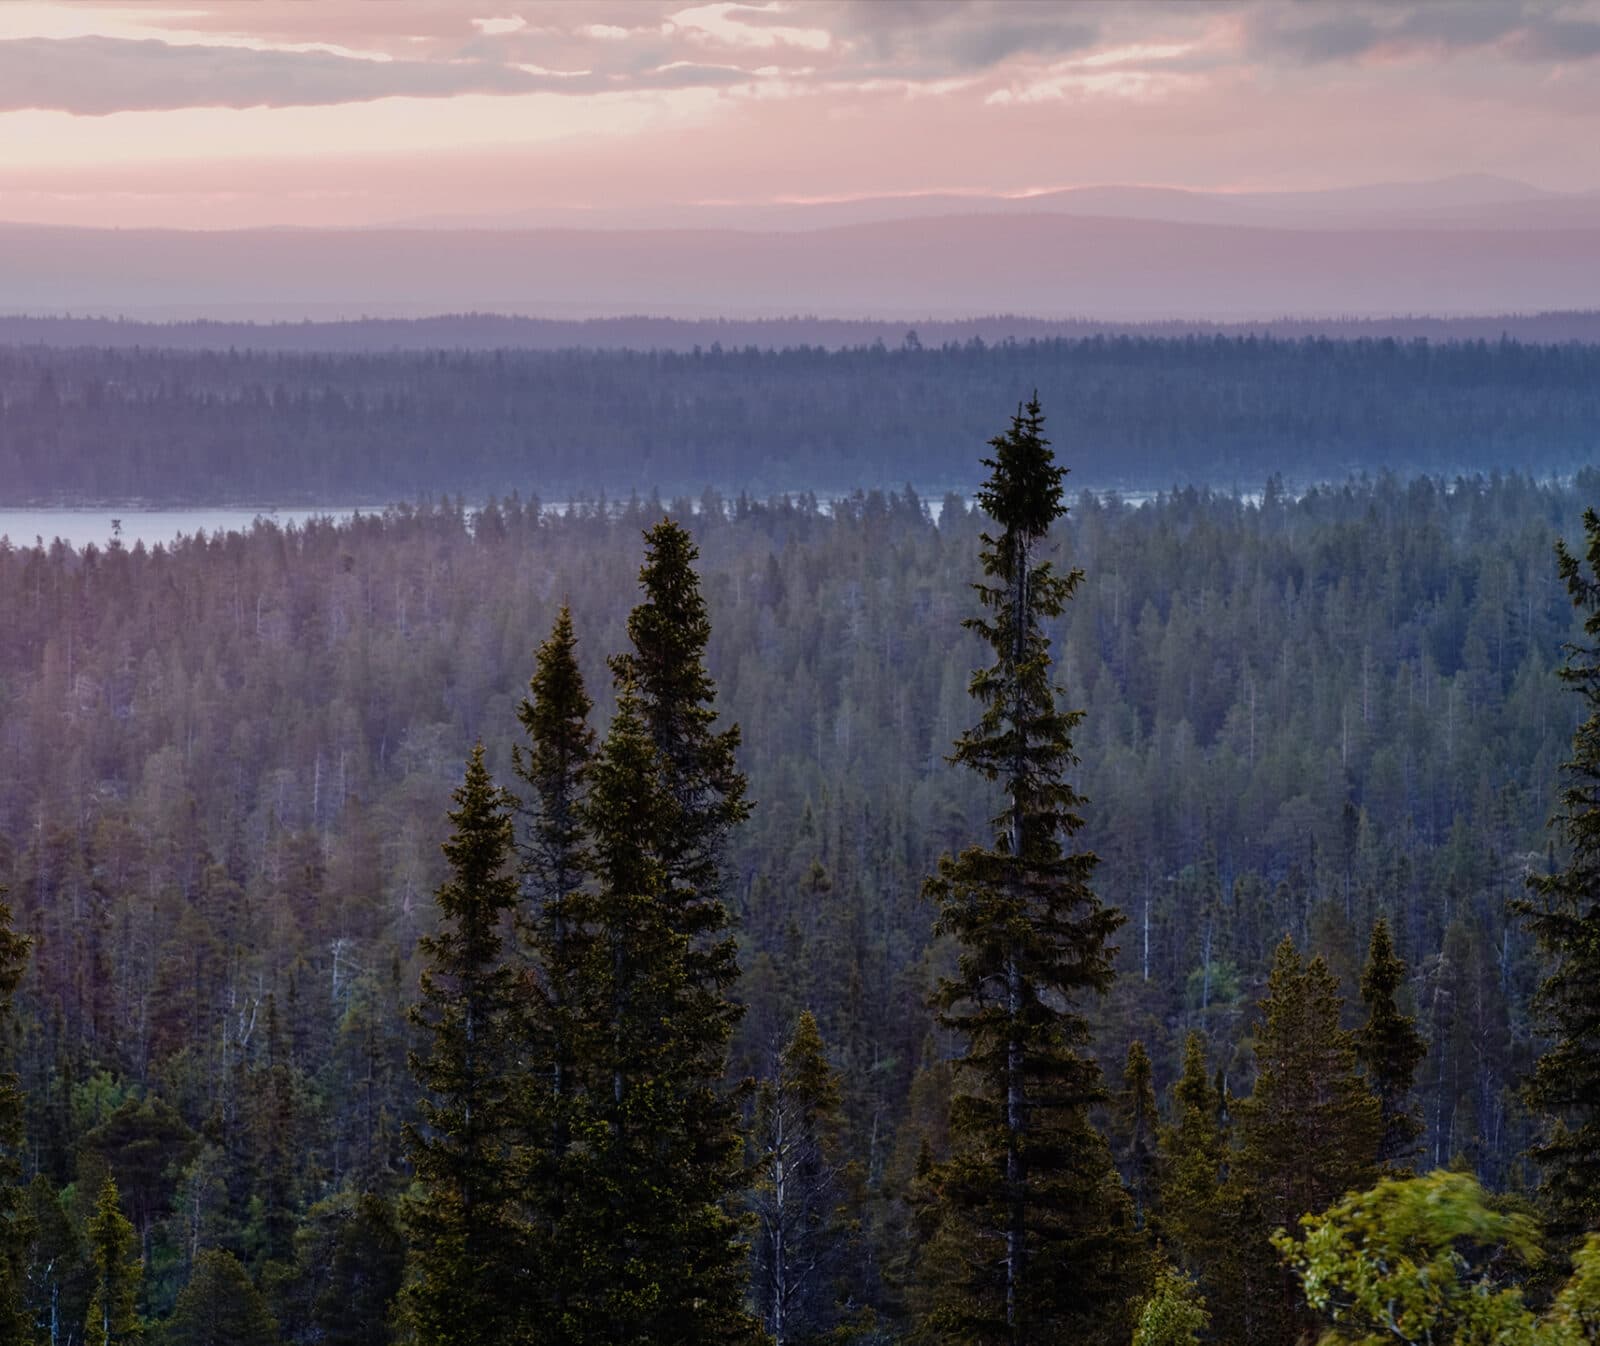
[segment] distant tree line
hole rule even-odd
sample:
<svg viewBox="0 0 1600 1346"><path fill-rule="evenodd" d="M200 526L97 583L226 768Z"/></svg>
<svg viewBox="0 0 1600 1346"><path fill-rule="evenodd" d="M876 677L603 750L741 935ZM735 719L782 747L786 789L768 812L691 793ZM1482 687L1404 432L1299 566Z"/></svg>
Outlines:
<svg viewBox="0 0 1600 1346"><path fill-rule="evenodd" d="M1289 497L1270 482L1257 503L1186 490L1139 508L1082 495L1071 510L1031 407L997 441L977 510L949 497L936 525L915 493L861 494L824 513L811 500L719 498L547 512L512 499L126 549L0 548L0 832L14 938L0 941L0 996L14 1004L15 1089L0 1092L12 1277L20 1319L45 1340L336 1341L657 1340L1279 1342L1374 1312L1369 1260L1393 1245L1438 1258L1429 1312L1389 1338L1435 1341L1445 1314L1565 1345L1592 1324L1596 1088L1592 799L1599 522L1579 512L1600 481L1382 479ZM1549 1270L1535 1274L1538 1229L1514 1204L1537 1196L1549 1220ZM1409 1169L1470 1169L1504 1197ZM1552 541L1584 529L1588 548L1551 564Z"/></svg>
<svg viewBox="0 0 1600 1346"><path fill-rule="evenodd" d="M1366 471L1446 472L1514 469L1567 475L1594 459L1600 412L1600 345L1360 340L1118 336L935 345L909 333L894 342L839 350L709 346L688 351L517 351L315 355L222 350L0 348L0 476L6 503L93 500L223 503L383 503L431 494L535 492L547 501L636 488L838 492L903 484L964 490L976 483L970 447L987 433L980 408L1017 403L1037 388L1074 451L1078 479L1102 488L1158 489L1179 482L1250 489L1276 471L1298 486Z"/></svg>
<svg viewBox="0 0 1600 1346"><path fill-rule="evenodd" d="M542 318L504 312L468 312L415 317L257 321L222 319L151 320L123 317L0 315L0 345L33 346L349 353L450 350L641 350L686 352L715 345L776 350L805 346L837 350L883 343L899 347L914 332L917 344L934 346L1102 336L1161 338L1208 336L1462 341L1511 339L1532 344L1600 341L1600 311L1575 310L1526 314L1344 318L1284 318L1262 321L1183 320L1116 322L1092 319L1045 319L1003 314L957 319L897 321L806 316L749 319L630 316L579 319Z"/></svg>

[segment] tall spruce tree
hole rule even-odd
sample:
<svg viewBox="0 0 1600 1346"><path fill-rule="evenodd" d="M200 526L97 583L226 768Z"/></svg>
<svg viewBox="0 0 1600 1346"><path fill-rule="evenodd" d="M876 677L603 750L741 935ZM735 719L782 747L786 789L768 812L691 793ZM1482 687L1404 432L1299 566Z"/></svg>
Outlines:
<svg viewBox="0 0 1600 1346"><path fill-rule="evenodd" d="M1141 1229L1149 1228L1156 1204L1159 1119L1152 1079L1153 1067L1142 1041L1136 1039L1128 1045L1121 1089L1116 1100L1120 1168L1133 1203L1136 1223Z"/></svg>
<svg viewBox="0 0 1600 1346"><path fill-rule="evenodd" d="M986 614L965 622L993 649L994 663L974 674L969 691L983 709L977 725L957 740L952 760L1002 787L993 842L944 858L925 891L940 907L935 929L960 945L959 970L936 989L940 1022L965 1040L951 1113L951 1153L933 1182L940 1199L940 1229L929 1257L938 1277L924 1331L938 1341L1016 1345L1092 1338L1105 1333L1133 1298L1128 1278L1140 1270L1130 1212L1106 1144L1087 1116L1106 1097L1099 1070L1086 1051L1085 1001L1106 991L1114 977L1109 939L1123 918L1102 904L1089 884L1096 857L1065 845L1081 829L1080 798L1066 777L1076 760L1071 738L1082 712L1060 710L1044 622L1058 616L1082 578L1078 569L1059 576L1039 554L1055 521L1063 515L1063 475L1042 432L1043 414L1035 398L994 441L978 503L997 527L983 534L982 580L974 585Z"/></svg>
<svg viewBox="0 0 1600 1346"><path fill-rule="evenodd" d="M1550 1131L1532 1153L1542 1169L1541 1195L1552 1232L1566 1240L1600 1229L1600 991L1600 824L1600 514L1591 508L1584 513L1585 555L1581 560L1562 540L1557 543L1558 569L1576 609L1583 614L1584 641L1569 643L1560 678L1577 693L1584 716L1573 736L1571 757L1563 766L1565 782L1553 823L1567 849L1566 864L1555 872L1531 878L1532 899L1520 904L1551 965L1536 997L1536 1008L1552 1040L1525 1087L1528 1104L1551 1119Z"/></svg>
<svg viewBox="0 0 1600 1346"><path fill-rule="evenodd" d="M93 1286L83 1336L88 1346L126 1346L142 1339L143 1327L136 1307L143 1273L134 1226L122 1212L116 1181L107 1173L85 1232Z"/></svg>
<svg viewBox="0 0 1600 1346"><path fill-rule="evenodd" d="M1356 1052L1369 1086L1379 1101L1382 1119L1382 1138L1377 1156L1382 1164L1404 1165L1413 1152L1423 1127L1411 1103L1415 1072L1428 1049L1413 1017L1402 1013L1395 997L1405 984L1407 965L1395 952L1387 918L1380 916L1373 926L1360 990L1368 1016L1356 1036Z"/></svg>
<svg viewBox="0 0 1600 1346"><path fill-rule="evenodd" d="M814 1016L803 1011L780 1057L775 1075L759 1092L755 1123L756 1179L753 1201L757 1222L752 1243L752 1293L763 1324L774 1346L792 1346L821 1340L841 1323L840 1292L850 1240L843 1207L849 1194L848 1167L838 1152L842 1099L838 1075L828 1062Z"/></svg>
<svg viewBox="0 0 1600 1346"><path fill-rule="evenodd" d="M1293 1225L1303 1214L1323 1210L1348 1191L1369 1186L1378 1177L1378 1154L1383 1132L1380 1103L1357 1071L1354 1035L1341 1027L1342 1000L1337 982L1320 957L1304 963L1290 936L1278 945L1255 1033L1256 1078L1252 1094L1239 1105L1240 1144L1233 1166L1233 1182L1241 1208L1253 1214L1246 1253L1268 1267L1274 1264L1267 1240L1274 1229ZM1279 1271L1270 1294L1249 1296L1268 1335L1285 1341L1312 1328L1295 1278Z"/></svg>
<svg viewBox="0 0 1600 1346"><path fill-rule="evenodd" d="M1216 1215L1228 1145L1219 1124L1220 1111L1206 1062L1206 1041L1202 1034L1192 1031L1183 1043L1183 1072L1172 1087L1172 1118L1161 1130L1161 1187L1165 1198L1165 1228L1177 1243L1186 1267L1195 1273L1203 1270L1218 1241Z"/></svg>
<svg viewBox="0 0 1600 1346"><path fill-rule="evenodd" d="M611 659L618 683L632 688L645 726L658 754L660 774L670 810L652 844L665 876L661 898L671 909L675 927L691 940L691 972L696 982L717 993L725 992L737 978L736 943L725 935L730 921L723 900L723 859L728 836L749 814L745 779L736 762L741 733L737 725L716 729L715 685L703 661L712 628L693 563L699 554L687 529L665 518L645 533L646 558L639 575L644 600L629 615L628 632L632 649Z"/></svg>
<svg viewBox="0 0 1600 1346"><path fill-rule="evenodd" d="M0 1073L0 1341L23 1341L27 1336L26 1277L30 1239L30 1223L26 1190L23 1185L24 1101L17 1074L8 1065ZM4 888L0 888L0 1034L9 1039L14 997L25 972L32 941L14 931Z"/></svg>
<svg viewBox="0 0 1600 1346"><path fill-rule="evenodd" d="M611 981L619 1068L613 1071L612 1135L626 1164L642 1156L630 1152L630 1126L652 1107L658 1154L682 1145L678 1168L628 1198L637 1207L655 1199L658 1210L636 1209L639 1246L655 1250L639 1264L662 1297L637 1323L650 1340L745 1340L755 1328L742 1301L746 1267L736 1212L744 1184L738 1094L725 1086L729 1042L742 1011L730 996L740 971L723 894L723 856L729 833L749 815L745 778L737 766L738 726L717 730L716 687L704 664L711 628L694 563L699 554L687 530L666 518L645 532L646 558L640 572L642 599L627 621L631 649L611 659L619 708L593 770L584 818L595 854L600 893L595 922L598 955Z"/></svg>
<svg viewBox="0 0 1600 1346"><path fill-rule="evenodd" d="M444 845L450 875L437 891L441 928L418 941L427 963L412 1021L427 1034L426 1048L411 1055L411 1068L426 1094L420 1105L421 1124L408 1126L405 1139L421 1192L405 1210L411 1263L401 1306L407 1332L422 1346L459 1346L486 1341L513 1342L530 1268L511 1215L508 1170L518 985L504 949L506 927L517 902L518 883L512 864L512 801L491 781L481 743L473 749L451 814L453 834Z"/></svg>
<svg viewBox="0 0 1600 1346"><path fill-rule="evenodd" d="M515 1178L530 1254L540 1267L526 1311L529 1334L536 1340L553 1344L570 1338L570 1303L582 1292L581 1241L569 1226L584 1185L583 1154L574 1152L574 1139L582 1135L586 1104L581 1057L594 1006L585 969L591 936L592 898L584 885L592 865L582 813L595 736L587 721L592 706L576 660L576 637L569 609L563 605L548 639L539 647L528 693L517 710L528 741L513 748L515 770L531 795L524 806L529 821L518 847L525 901L519 926L538 972L521 1032L527 1068L521 1079Z"/></svg>
<svg viewBox="0 0 1600 1346"><path fill-rule="evenodd" d="M673 905L663 899L668 872L659 852L662 830L681 813L632 684L623 680L616 712L590 771L583 816L590 834L597 888L585 982L598 1007L583 1051L594 1101L588 1128L585 1201L571 1228L589 1280L569 1310L579 1341L626 1341L644 1346L751 1341L757 1329L744 1307L744 1255L730 1201L741 1179L739 1138L722 1084L731 1021L692 976L689 936L679 927Z"/></svg>

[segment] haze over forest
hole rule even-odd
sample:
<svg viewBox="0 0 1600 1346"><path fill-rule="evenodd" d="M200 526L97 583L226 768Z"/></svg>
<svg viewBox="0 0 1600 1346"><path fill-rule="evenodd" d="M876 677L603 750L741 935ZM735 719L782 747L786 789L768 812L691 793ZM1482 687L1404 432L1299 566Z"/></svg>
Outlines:
<svg viewBox="0 0 1600 1346"><path fill-rule="evenodd" d="M0 1346L1598 1346L1600 1311L1600 0L494 0L13 0L0 6L0 516L0 750Z"/></svg>

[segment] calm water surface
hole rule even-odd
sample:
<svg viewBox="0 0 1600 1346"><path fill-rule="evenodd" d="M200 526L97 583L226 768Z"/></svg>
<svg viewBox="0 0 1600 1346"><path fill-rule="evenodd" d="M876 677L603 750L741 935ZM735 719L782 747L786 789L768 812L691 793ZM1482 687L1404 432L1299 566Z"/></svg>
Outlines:
<svg viewBox="0 0 1600 1346"><path fill-rule="evenodd" d="M226 508L200 508L145 510L111 507L94 508L24 509L0 508L0 535L19 547L30 547L40 538L47 547L57 538L80 549L91 542L102 547L112 541L118 521L123 544L129 547L142 540L147 547L172 542L181 535L191 536L202 530L208 533L248 530L258 517L283 526L321 517L347 519L355 513L382 513L382 506L311 507L278 509Z"/></svg>
<svg viewBox="0 0 1600 1346"><path fill-rule="evenodd" d="M38 538L47 546L57 539L79 548L92 543L103 548L113 539L119 522L122 544L131 547L141 540L146 547L174 542L179 536L248 530L258 517L284 527L314 518L348 519L355 514L382 514L384 505L339 505L269 509L238 507L204 507L151 510L112 506L88 508L0 508L0 536L16 547L32 547ZM936 523L941 511L942 493L930 492L921 495ZM1136 506L1154 498L1154 492L1122 492L1122 501ZM1260 500L1257 492L1243 497L1247 504ZM563 509L566 502L548 502L546 508Z"/></svg>

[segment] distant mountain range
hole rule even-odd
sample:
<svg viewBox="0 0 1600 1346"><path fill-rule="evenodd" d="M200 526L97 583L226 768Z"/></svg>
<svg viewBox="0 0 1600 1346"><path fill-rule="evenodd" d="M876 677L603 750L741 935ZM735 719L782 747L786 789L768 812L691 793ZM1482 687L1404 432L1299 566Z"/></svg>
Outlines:
<svg viewBox="0 0 1600 1346"><path fill-rule="evenodd" d="M0 310L26 313L278 319L415 316L467 310L571 319L643 313L673 317L754 319L805 313L834 318L949 321L1004 311L1041 319L1262 321L1287 315L1320 318L1475 315L1600 308L1600 195L1557 195L1496 178L1472 177L1306 193L1211 194L1147 188L1086 188L1018 199L927 197L756 207L694 206L677 228L623 227L616 213L468 225L449 221L357 230L163 231L0 225Z"/></svg>
<svg viewBox="0 0 1600 1346"><path fill-rule="evenodd" d="M1555 193L1510 179L1489 175L1462 175L1425 182L1384 183L1311 191L1212 192L1168 187L1113 185L1078 187L1016 195L933 193L818 201L685 203L665 206L588 209L550 206L501 215L438 215L392 222L390 228L493 229L603 228L608 229L707 228L784 232L953 215L1054 214L1282 228L1411 228L1600 227L1600 193Z"/></svg>

